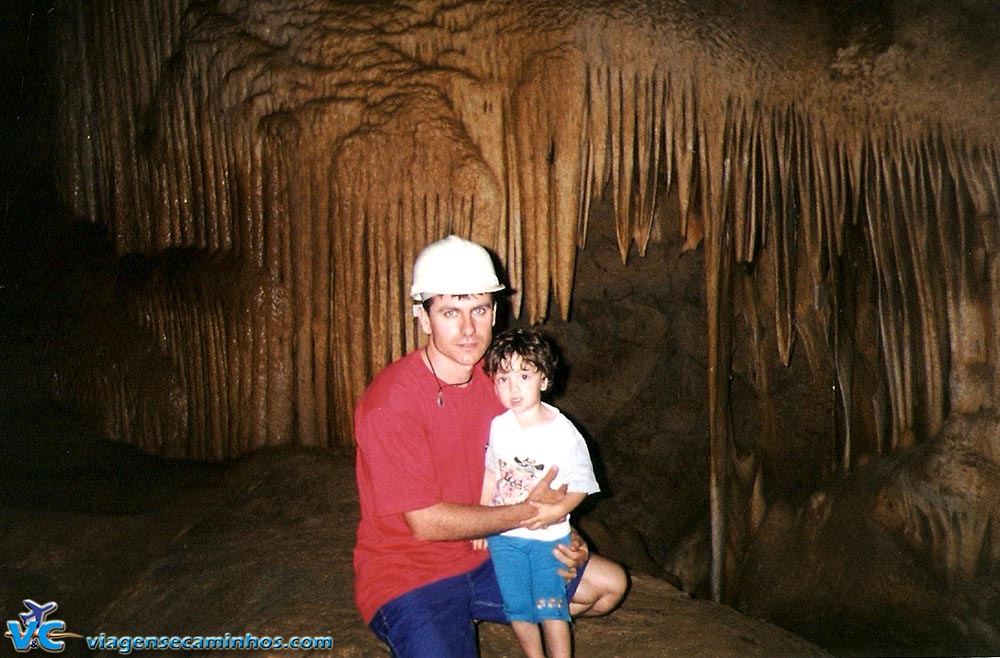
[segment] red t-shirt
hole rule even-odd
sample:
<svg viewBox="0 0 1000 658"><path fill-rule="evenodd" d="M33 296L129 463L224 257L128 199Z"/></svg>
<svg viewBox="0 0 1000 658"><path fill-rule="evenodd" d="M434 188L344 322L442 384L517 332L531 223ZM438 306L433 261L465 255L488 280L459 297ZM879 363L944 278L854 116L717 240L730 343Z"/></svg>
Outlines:
<svg viewBox="0 0 1000 658"><path fill-rule="evenodd" d="M355 412L355 434L357 442L356 474L361 513L354 556L356 602L366 624L383 604L422 585L471 570L487 557L486 551L474 551L469 540L445 542L415 540L402 513L444 502L479 504L484 470L484 454L492 418L503 411L490 380L477 365L468 387L443 387L443 407L437 404L439 386L417 350L389 365L376 377L359 402Z"/></svg>

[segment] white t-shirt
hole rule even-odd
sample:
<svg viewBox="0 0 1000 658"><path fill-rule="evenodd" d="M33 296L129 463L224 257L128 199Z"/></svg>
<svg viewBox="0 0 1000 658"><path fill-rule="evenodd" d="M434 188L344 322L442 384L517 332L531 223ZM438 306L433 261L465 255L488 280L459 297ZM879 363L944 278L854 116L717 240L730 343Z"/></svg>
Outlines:
<svg viewBox="0 0 1000 658"><path fill-rule="evenodd" d="M551 422L522 429L513 412L509 410L492 420L489 443L486 450L486 468L496 475L497 487L489 504L493 506L519 503L526 499L531 489L548 471L553 464L559 466L559 472L551 487L556 488L567 482L569 492L595 493L599 491L588 450L584 438L572 423L554 407L543 402L544 406L556 415ZM508 536L545 540L559 539L570 531L569 518L563 522L554 524L546 528L533 531L525 528L516 528L503 533Z"/></svg>

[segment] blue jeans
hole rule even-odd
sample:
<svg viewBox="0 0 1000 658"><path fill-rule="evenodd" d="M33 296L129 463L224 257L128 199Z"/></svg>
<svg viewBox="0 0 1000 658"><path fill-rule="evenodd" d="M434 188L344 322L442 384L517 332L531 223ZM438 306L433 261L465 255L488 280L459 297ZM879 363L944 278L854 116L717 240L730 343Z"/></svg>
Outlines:
<svg viewBox="0 0 1000 658"><path fill-rule="evenodd" d="M394 658L479 658L474 621L509 623L503 611L503 601L491 559L483 564L469 572L430 583L406 593L384 604L375 614L369 624L376 636L388 646ZM585 565L578 569L576 578L569 583L567 598L571 598L577 587L585 569Z"/></svg>
<svg viewBox="0 0 1000 658"><path fill-rule="evenodd" d="M570 621L566 581L556 572L563 566L552 553L557 544L569 545L569 535L554 541L546 541L498 535L488 538L489 549L503 598L505 615L511 621L521 621L539 623L545 619Z"/></svg>

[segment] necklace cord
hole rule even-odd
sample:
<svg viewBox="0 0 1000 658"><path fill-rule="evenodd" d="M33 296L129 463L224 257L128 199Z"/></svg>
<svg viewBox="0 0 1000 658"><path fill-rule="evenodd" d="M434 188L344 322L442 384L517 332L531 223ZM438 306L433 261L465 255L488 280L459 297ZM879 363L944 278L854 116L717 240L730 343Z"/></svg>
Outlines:
<svg viewBox="0 0 1000 658"><path fill-rule="evenodd" d="M475 369L473 369L469 376L464 382L452 383L443 382L438 376L429 355L428 348L424 347L424 356L436 381L438 390L437 397L437 403L439 407L443 407L443 387L449 387L462 386L468 384L474 376Z"/></svg>

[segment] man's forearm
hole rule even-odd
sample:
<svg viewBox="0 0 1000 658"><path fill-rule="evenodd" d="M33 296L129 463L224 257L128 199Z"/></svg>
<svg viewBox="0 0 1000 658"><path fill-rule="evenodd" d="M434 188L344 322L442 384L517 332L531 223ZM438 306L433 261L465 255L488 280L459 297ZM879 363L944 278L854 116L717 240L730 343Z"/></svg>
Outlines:
<svg viewBox="0 0 1000 658"><path fill-rule="evenodd" d="M405 518L415 538L423 540L438 541L454 541L475 539L503 532L519 526L521 522L534 514L534 507L527 502L514 505L491 507L477 505L453 503L438 503L430 507L405 513Z"/></svg>

